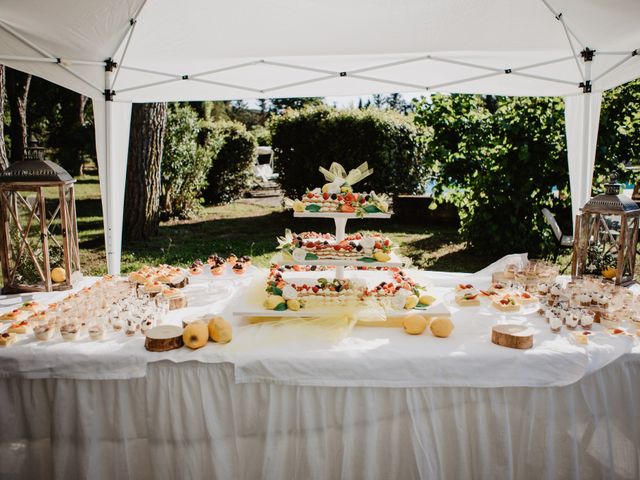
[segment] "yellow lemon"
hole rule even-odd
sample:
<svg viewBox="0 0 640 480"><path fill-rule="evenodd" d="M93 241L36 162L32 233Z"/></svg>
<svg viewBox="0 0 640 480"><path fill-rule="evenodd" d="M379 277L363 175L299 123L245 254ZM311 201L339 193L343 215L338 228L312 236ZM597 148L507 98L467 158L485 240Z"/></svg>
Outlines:
<svg viewBox="0 0 640 480"><path fill-rule="evenodd" d="M449 318L445 317L437 317L433 318L430 324L430 329L433 335L437 337L444 338L448 337L450 335L454 328L453 322Z"/></svg>
<svg viewBox="0 0 640 480"><path fill-rule="evenodd" d="M293 203L292 207L295 212L304 212L305 210L305 206L303 202L299 200L295 200Z"/></svg>
<svg viewBox="0 0 640 480"><path fill-rule="evenodd" d="M232 328L230 324L223 318L219 316L214 316L209 320L208 325L209 336L211 340L215 342L224 344L230 342L232 338Z"/></svg>
<svg viewBox="0 0 640 480"><path fill-rule="evenodd" d="M436 298L430 295L424 294L419 297L419 303L425 305L429 306L435 302Z"/></svg>
<svg viewBox="0 0 640 480"><path fill-rule="evenodd" d="M269 296L268 296L265 303L265 307L268 309L273 310L279 305L286 302L282 296L275 295L271 295Z"/></svg>
<svg viewBox="0 0 640 480"><path fill-rule="evenodd" d="M329 190L332 184L331 183L327 183L322 186L322 192L325 193L329 193Z"/></svg>
<svg viewBox="0 0 640 480"><path fill-rule="evenodd" d="M186 346L192 349L197 349L203 347L207 342L209 338L209 332L208 325L201 321L197 321L188 324L183 331L183 341Z"/></svg>
<svg viewBox="0 0 640 480"><path fill-rule="evenodd" d="M404 308L407 309L412 309L416 307L418 303L419 299L416 295L409 295L406 299Z"/></svg>
<svg viewBox="0 0 640 480"><path fill-rule="evenodd" d="M380 251L373 253L373 255L374 259L379 262L387 262L391 259L390 255L384 252Z"/></svg>
<svg viewBox="0 0 640 480"><path fill-rule="evenodd" d="M288 300L287 301L287 308L290 310L294 311L298 311L301 307L299 300L295 299L290 299Z"/></svg>
<svg viewBox="0 0 640 480"><path fill-rule="evenodd" d="M343 185L341 188L341 192L344 193L352 193L353 191L352 187L348 185Z"/></svg>
<svg viewBox="0 0 640 480"><path fill-rule="evenodd" d="M57 267L51 270L51 278L53 282L58 283L64 282L66 279L66 273L64 269L60 267Z"/></svg>
<svg viewBox="0 0 640 480"><path fill-rule="evenodd" d="M617 269L612 267L608 267L604 269L603 269L601 273L603 274L601 275L607 279L613 279L617 274Z"/></svg>
<svg viewBox="0 0 640 480"><path fill-rule="evenodd" d="M409 315L404 319L403 324L404 329L406 333L413 335L417 335L423 333L427 326L427 322L426 318L421 315L415 314L413 315Z"/></svg>

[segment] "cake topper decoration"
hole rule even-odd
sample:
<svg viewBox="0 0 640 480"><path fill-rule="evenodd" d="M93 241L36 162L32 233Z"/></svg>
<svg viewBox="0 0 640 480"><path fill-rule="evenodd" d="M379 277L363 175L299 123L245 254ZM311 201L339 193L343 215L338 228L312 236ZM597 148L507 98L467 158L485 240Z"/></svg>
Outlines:
<svg viewBox="0 0 640 480"><path fill-rule="evenodd" d="M323 192L331 193L352 192L351 186L373 173L373 169L369 169L367 162L362 163L360 166L354 169L350 170L348 174L342 165L336 162L333 162L328 170L322 167L319 167L319 171L323 174L326 180L331 183L326 184L322 187Z"/></svg>

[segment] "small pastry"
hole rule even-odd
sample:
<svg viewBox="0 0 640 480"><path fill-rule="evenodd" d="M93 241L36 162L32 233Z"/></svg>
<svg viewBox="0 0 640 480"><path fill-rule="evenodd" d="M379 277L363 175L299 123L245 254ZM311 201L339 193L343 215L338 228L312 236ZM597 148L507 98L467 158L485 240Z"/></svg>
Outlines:
<svg viewBox="0 0 640 480"><path fill-rule="evenodd" d="M10 326L6 331L7 333L24 334L29 333L30 329L29 322L26 320L21 320L23 321L15 322L10 325Z"/></svg>
<svg viewBox="0 0 640 480"><path fill-rule="evenodd" d="M469 293L467 292L471 291L475 290L473 285L469 284L457 284L455 290L458 292L464 292Z"/></svg>
<svg viewBox="0 0 640 480"><path fill-rule="evenodd" d="M466 293L462 295L457 295L455 298L456 303L460 306L476 306L480 305L479 294L475 293L476 294L470 293Z"/></svg>
<svg viewBox="0 0 640 480"><path fill-rule="evenodd" d="M217 276L219 276L223 274L224 272L224 265L215 264L211 266L211 271L212 275Z"/></svg>
<svg viewBox="0 0 640 480"><path fill-rule="evenodd" d="M246 268L250 267L252 263L251 258L248 256L243 256L239 258L238 261L239 262L244 264Z"/></svg>
<svg viewBox="0 0 640 480"><path fill-rule="evenodd" d="M15 333L3 332L5 333L0 334L0 346L8 346L10 345L16 341L16 335Z"/></svg>
<svg viewBox="0 0 640 480"><path fill-rule="evenodd" d="M18 309L13 310L5 313L0 316L0 321L5 322L18 322L27 319L29 316L29 312Z"/></svg>
<svg viewBox="0 0 640 480"><path fill-rule="evenodd" d="M187 298L181 290L172 288L168 288L163 291L162 294L169 302L169 310L174 310L186 307L187 305Z"/></svg>
<svg viewBox="0 0 640 480"><path fill-rule="evenodd" d="M494 299L492 302L493 306L499 310L507 312L514 312L520 310L520 306L512 296L508 295L504 295L504 296L498 299Z"/></svg>
<svg viewBox="0 0 640 480"><path fill-rule="evenodd" d="M590 336L591 332L587 331L582 331L584 332L572 332L573 337L578 344L583 345L587 345L588 343L588 337Z"/></svg>
<svg viewBox="0 0 640 480"><path fill-rule="evenodd" d="M190 274L193 275L199 275L202 273L202 269L200 266L196 266L192 265L189 270Z"/></svg>
<svg viewBox="0 0 640 480"><path fill-rule="evenodd" d="M163 284L157 281L153 281L155 282L147 283L144 285L144 289L145 293L146 293L152 297L154 297L158 294L161 293L164 288Z"/></svg>
<svg viewBox="0 0 640 480"><path fill-rule="evenodd" d="M517 294L515 297L516 302L522 305L527 305L533 303L535 303L537 300L534 296L527 292L522 292L524 293Z"/></svg>
<svg viewBox="0 0 640 480"><path fill-rule="evenodd" d="M232 268L233 273L237 275L241 275L244 274L245 270L245 267L243 263L237 262L239 263L235 263L235 264Z"/></svg>
<svg viewBox="0 0 640 480"><path fill-rule="evenodd" d="M237 257L235 254L231 253L227 258L226 261L227 263L232 265L236 263L237 261Z"/></svg>
<svg viewBox="0 0 640 480"><path fill-rule="evenodd" d="M214 265L216 262L218 256L215 254L211 254L213 255L209 255L207 259L207 264L210 265Z"/></svg>
<svg viewBox="0 0 640 480"><path fill-rule="evenodd" d="M43 309L38 302L34 301L24 302L21 308L21 310L28 312L28 313L35 312L39 311Z"/></svg>

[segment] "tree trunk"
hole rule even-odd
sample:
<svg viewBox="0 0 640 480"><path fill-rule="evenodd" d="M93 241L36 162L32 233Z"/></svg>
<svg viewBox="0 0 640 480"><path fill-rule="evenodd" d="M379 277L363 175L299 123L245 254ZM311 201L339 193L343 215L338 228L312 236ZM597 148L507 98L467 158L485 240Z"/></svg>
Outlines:
<svg viewBox="0 0 640 480"><path fill-rule="evenodd" d="M167 107L165 103L133 104L127 171L127 178L124 209L124 234L126 240L146 239L156 234L159 226L159 209L161 189L161 165L164 133L166 124Z"/></svg>
<svg viewBox="0 0 640 480"><path fill-rule="evenodd" d="M8 159L7 155L5 142L4 137L4 116L5 94L5 69L4 65L0 65L0 172L8 167Z"/></svg>
<svg viewBox="0 0 640 480"><path fill-rule="evenodd" d="M11 117L11 124L9 128L9 132L11 140L11 162L22 160L24 157L24 152L27 145L27 105L29 88L32 76L12 69L6 69L6 85Z"/></svg>

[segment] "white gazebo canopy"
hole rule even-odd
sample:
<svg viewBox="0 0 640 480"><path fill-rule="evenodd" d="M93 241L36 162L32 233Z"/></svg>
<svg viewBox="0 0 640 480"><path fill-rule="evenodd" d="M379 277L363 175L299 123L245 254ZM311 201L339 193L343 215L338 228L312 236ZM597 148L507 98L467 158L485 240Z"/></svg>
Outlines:
<svg viewBox="0 0 640 480"><path fill-rule="evenodd" d="M386 92L419 91L565 97L568 156L574 216L590 196L602 91L640 77L640 2L633 0L373 0L247 0L242 2L147 0L0 0L0 63L43 78L91 97L93 101L109 272L119 273L123 207L131 102L240 99L245 98L356 95Z"/></svg>

